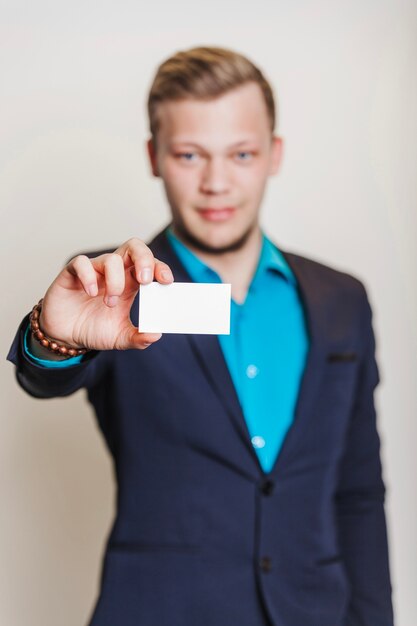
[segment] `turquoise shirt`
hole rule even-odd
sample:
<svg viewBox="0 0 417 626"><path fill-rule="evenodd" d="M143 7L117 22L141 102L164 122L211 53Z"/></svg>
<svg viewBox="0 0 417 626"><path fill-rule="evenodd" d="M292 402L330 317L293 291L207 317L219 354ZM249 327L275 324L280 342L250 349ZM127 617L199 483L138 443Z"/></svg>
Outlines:
<svg viewBox="0 0 417 626"><path fill-rule="evenodd" d="M259 262L243 304L231 301L231 335L219 335L219 341L240 402L252 443L264 471L268 473L272 469L286 434L293 420L302 375L304 370L309 343L304 315L295 277L283 256L264 234ZM194 282L221 283L221 277L179 241L169 228L168 240Z"/></svg>
<svg viewBox="0 0 417 626"><path fill-rule="evenodd" d="M296 279L283 256L264 234L259 261L244 303L231 302L231 335L219 335L219 341L239 399L252 443L264 472L268 472L272 469L288 429L292 424L302 375L304 370L309 343L303 310L297 287ZM194 282L221 283L221 277L203 262L175 237L170 228L167 233L169 242ZM58 362L35 358L28 350L25 337L25 348L30 357L41 366L52 367L67 367L80 363L82 356Z"/></svg>

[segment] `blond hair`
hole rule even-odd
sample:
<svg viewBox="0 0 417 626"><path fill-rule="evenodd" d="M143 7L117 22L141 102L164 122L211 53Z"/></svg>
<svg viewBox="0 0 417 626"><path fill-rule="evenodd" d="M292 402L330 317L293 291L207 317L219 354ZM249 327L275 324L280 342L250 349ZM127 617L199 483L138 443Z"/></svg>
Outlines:
<svg viewBox="0 0 417 626"><path fill-rule="evenodd" d="M274 131L276 119L274 96L270 85L260 70L248 59L243 55L227 49L216 47L197 47L184 51L179 51L161 64L158 68L149 93L147 105L151 135L155 143L160 123L158 115L158 105L165 101L189 99L210 100L246 83L253 82L257 83L260 87L265 103L270 123L271 133Z"/></svg>

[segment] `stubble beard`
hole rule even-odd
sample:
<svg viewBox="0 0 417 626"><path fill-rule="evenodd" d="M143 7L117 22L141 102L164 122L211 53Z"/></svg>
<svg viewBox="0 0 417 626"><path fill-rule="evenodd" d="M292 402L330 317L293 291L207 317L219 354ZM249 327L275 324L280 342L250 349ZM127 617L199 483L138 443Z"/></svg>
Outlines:
<svg viewBox="0 0 417 626"><path fill-rule="evenodd" d="M231 252L235 252L242 249L257 226L256 223L251 224L243 234L228 244L223 246L213 246L194 236L187 228L181 220L177 220L174 224L174 231L183 242L193 248L199 251L216 255L221 255Z"/></svg>

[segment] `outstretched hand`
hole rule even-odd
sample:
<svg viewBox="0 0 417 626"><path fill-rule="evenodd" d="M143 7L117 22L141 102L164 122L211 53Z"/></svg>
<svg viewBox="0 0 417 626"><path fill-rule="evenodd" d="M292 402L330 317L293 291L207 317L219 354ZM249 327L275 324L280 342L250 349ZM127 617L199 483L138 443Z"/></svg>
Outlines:
<svg viewBox="0 0 417 626"><path fill-rule="evenodd" d="M39 322L42 330L49 338L75 347L100 350L145 348L159 339L162 334L148 333L140 333L130 320L130 309L141 284L150 283L154 279L163 284L170 284L174 279L169 266L155 258L145 243L135 237L120 246L114 253L104 254L92 259L84 255L78 255L69 262L52 283L45 294Z"/></svg>

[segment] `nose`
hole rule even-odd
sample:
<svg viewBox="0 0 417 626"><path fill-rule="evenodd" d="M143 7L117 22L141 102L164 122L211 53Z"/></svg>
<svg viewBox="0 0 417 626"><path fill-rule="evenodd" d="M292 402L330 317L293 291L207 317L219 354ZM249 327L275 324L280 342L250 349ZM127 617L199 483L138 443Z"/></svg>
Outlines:
<svg viewBox="0 0 417 626"><path fill-rule="evenodd" d="M200 188L201 192L212 195L216 194L216 195L224 193L229 190L230 183L228 178L227 167L223 160L219 158L210 158L206 163L201 175Z"/></svg>

